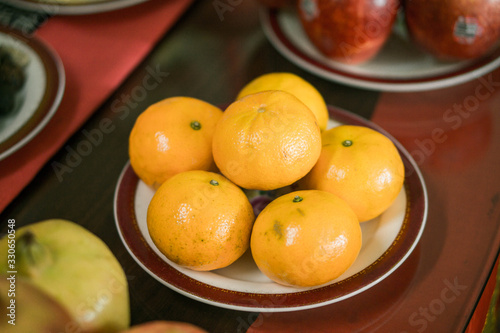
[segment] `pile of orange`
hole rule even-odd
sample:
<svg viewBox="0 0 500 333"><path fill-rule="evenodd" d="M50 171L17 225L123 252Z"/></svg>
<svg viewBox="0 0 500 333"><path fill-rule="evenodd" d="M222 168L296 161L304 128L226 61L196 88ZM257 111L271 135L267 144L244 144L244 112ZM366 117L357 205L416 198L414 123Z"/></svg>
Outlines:
<svg viewBox="0 0 500 333"><path fill-rule="evenodd" d="M217 107L192 97L171 97L152 105L139 116L129 136L130 163L138 177L156 191L148 207L147 222L149 233L157 248L173 263L195 270L213 270L229 266L250 249L255 263L266 276L279 283L292 286L315 286L327 283L342 275L356 260L362 245L360 223L375 218L391 205L403 187L404 175L403 163L392 141L380 133L363 126L339 126L327 129L328 109L320 93L309 83L292 73L270 73L259 77L248 83L224 112ZM272 190L281 194L256 216L246 195L245 190Z"/></svg>

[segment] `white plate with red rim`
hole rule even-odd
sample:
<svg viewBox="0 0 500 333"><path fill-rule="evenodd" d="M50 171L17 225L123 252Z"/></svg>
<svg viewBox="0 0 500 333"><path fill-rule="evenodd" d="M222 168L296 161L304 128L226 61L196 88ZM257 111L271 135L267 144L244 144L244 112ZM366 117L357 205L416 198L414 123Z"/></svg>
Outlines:
<svg viewBox="0 0 500 333"><path fill-rule="evenodd" d="M268 39L283 56L303 69L326 79L359 88L383 91L404 92L421 91L448 87L460 84L477 78L490 72L500 66L500 47L487 56L475 60L455 62L443 62L417 48L409 39L401 22L395 24L393 32L385 45L374 58L362 64L354 65L344 64L330 59L321 53L308 38L301 24L296 10L292 8L278 9L267 9L261 9L261 24Z"/></svg>
<svg viewBox="0 0 500 333"><path fill-rule="evenodd" d="M48 45L41 40L32 36L28 37L16 31L0 27L0 44L16 50L28 58L28 63L24 69L26 75L26 79L22 88L15 96L16 103L14 109L5 114L0 115L0 160L4 159L21 148L36 136L47 124L56 112L63 97L65 86L65 71L61 60L56 52Z"/></svg>
<svg viewBox="0 0 500 333"><path fill-rule="evenodd" d="M423 178L415 162L407 151L387 133L376 125L350 112L335 108L329 107L331 117L329 127L345 124L367 126L383 133L394 141L402 157L406 172L405 185L393 205L378 217L362 224L363 245L357 259L351 267L340 277L326 285L310 288L296 288L280 285L272 281L260 272L253 260L249 251L234 263L225 268L208 272L199 272L181 267L170 261L156 248L148 233L146 218L147 208L151 199L155 192L138 178L128 162L119 178L115 192L114 213L118 232L125 246L135 261L147 272L164 285L186 296L205 303L220 307L243 311L282 312L309 309L341 301L360 293L372 287L394 272L412 252L419 240L424 229L427 215L427 194Z"/></svg>
<svg viewBox="0 0 500 333"><path fill-rule="evenodd" d="M50 15L80 15L97 13L115 10L128 7L148 1L149 0L4 0L4 2L10 5L24 9L38 12Z"/></svg>

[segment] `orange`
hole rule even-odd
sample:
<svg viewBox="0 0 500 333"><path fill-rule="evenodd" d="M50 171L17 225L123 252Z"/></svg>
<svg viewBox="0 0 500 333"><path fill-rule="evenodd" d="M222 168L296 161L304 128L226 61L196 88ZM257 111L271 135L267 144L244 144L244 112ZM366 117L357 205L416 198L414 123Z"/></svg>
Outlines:
<svg viewBox="0 0 500 333"><path fill-rule="evenodd" d="M284 72L274 72L259 76L247 84L238 94L237 99L239 99L250 94L268 90L281 90L289 93L293 95L303 102L314 114L316 117L321 131L326 129L329 116L327 106L320 92L311 84L299 76L292 73Z"/></svg>
<svg viewBox="0 0 500 333"><path fill-rule="evenodd" d="M292 192L279 197L266 206L256 219L251 236L251 249L252 255L259 269L273 281L285 285L305 287L318 286L329 282L340 276L353 264L359 253L362 243L362 235L360 225L355 214L346 202L337 196L325 191L308 190Z"/></svg>
<svg viewBox="0 0 500 333"><path fill-rule="evenodd" d="M321 133L316 120L310 109L292 95L282 91L265 91L246 96L230 104L219 121L213 139L213 154L216 165L225 176L238 185L246 189L271 190L290 185L307 174L317 161L321 150Z"/></svg>
<svg viewBox="0 0 500 333"><path fill-rule="evenodd" d="M361 222L373 219L387 209L393 202L403 187L405 175L403 162L396 147L391 140L379 132L364 126L341 125L326 131L322 133L322 151L317 163L308 175L300 181L301 188L324 190L337 195L343 199L351 206Z"/></svg>
<svg viewBox="0 0 500 333"><path fill-rule="evenodd" d="M216 124L222 115L222 110L208 103L194 98L181 96L168 98L152 105L139 115L133 127L129 137L129 155L131 165L138 177L147 184L156 188L168 178L180 172L190 170L215 170L212 154L212 139Z"/></svg>
<svg viewBox="0 0 500 333"><path fill-rule="evenodd" d="M236 260L248 249L251 231L255 217L252 207L247 198L241 189L221 175L211 172L198 170L179 173L162 184L155 193L148 207L147 216L147 224L150 236L157 247L167 258L177 264L194 270L205 271L226 267Z"/></svg>

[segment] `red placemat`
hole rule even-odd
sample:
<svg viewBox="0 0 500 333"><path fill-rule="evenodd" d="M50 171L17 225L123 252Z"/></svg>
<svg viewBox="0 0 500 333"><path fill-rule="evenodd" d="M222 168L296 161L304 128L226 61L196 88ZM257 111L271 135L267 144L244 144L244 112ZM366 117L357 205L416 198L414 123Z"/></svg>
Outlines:
<svg viewBox="0 0 500 333"><path fill-rule="evenodd" d="M34 35L47 43L57 52L63 63L66 76L65 92L58 111L44 129L32 140L18 151L0 162L0 212L6 207L34 177L41 168L62 146L66 141L113 92L147 54L190 4L193 0L150 0L142 4L114 11L89 15L52 17Z"/></svg>

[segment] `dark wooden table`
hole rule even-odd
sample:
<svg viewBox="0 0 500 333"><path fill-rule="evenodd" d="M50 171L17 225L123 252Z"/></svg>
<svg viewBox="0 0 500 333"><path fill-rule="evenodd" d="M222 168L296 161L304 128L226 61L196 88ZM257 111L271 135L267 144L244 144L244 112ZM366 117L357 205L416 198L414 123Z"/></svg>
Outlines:
<svg viewBox="0 0 500 333"><path fill-rule="evenodd" d="M117 233L113 211L114 192L120 174L128 159L128 136L136 118L148 105L167 97L182 95L196 97L214 104L223 104L234 99L239 89L250 80L260 74L273 71L288 71L298 74L318 88L328 103L376 121L396 136L410 151L418 148L417 136L429 130L415 126L403 132L399 122L415 122L414 115L409 113L410 106L403 103L397 120L382 114L383 110L377 108L382 92L359 89L328 81L304 71L279 54L266 38L260 26L257 8L251 1L241 1L220 18L211 2L197 2L191 7L130 76L43 168L36 177L1 214L2 232L6 230L6 220L15 219L18 227L46 219L61 218L74 221L89 229L107 243L122 265L129 281L132 325L158 319L184 321L198 325L212 332L245 332L253 321L255 330L265 329L268 322L286 323L313 318L317 321L331 321L332 332L335 328L342 332L463 332L467 326L496 260L500 244L500 178L498 174L500 162L500 97L489 98L487 110L470 114L470 119L486 116L486 123L468 130L453 132L448 141L436 148L443 160L428 158L420 163L429 194L429 214L425 231L419 245L403 265L392 275L370 290L346 301L315 311L311 310L294 313L261 315L211 306L184 296L164 286L143 270L130 256ZM100 120L110 118L114 130L104 134L102 141L69 172L58 176L52 166L52 162L64 163L68 157L68 147L75 149L86 137L83 132L99 128ZM154 89L147 90L146 97L134 98L134 88L141 85L148 68L159 68L165 75ZM310 331L318 330L321 325L311 322ZM433 97L423 92L417 100ZM442 119L437 119L434 128L438 127ZM465 97L457 96L457 103Z"/></svg>

